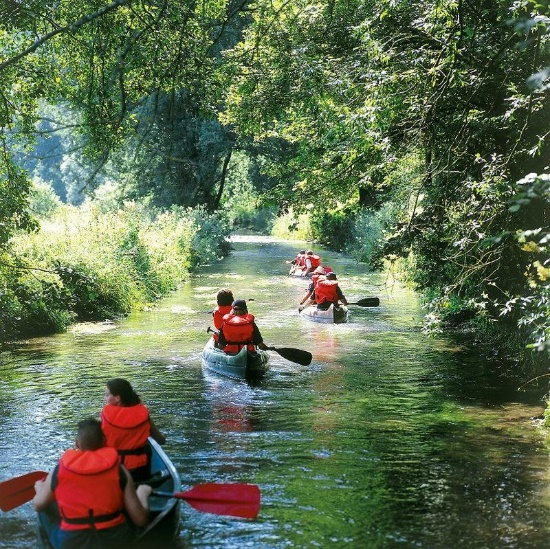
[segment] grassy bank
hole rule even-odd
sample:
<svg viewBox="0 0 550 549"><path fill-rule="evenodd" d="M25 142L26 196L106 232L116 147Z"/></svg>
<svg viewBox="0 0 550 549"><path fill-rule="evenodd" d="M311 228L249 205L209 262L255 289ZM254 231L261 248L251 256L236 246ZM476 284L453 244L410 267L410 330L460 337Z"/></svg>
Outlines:
<svg viewBox="0 0 550 549"><path fill-rule="evenodd" d="M96 205L90 204L80 207L59 206L53 213L40 220L40 230L31 234L21 234L12 239L0 262L0 328L3 342L24 337L62 332L73 322L112 319L128 314L131 310L143 308L177 288L199 266L214 261L228 253L228 228L218 218L200 209L174 208L168 211L156 211L131 203L118 211L104 212Z"/></svg>

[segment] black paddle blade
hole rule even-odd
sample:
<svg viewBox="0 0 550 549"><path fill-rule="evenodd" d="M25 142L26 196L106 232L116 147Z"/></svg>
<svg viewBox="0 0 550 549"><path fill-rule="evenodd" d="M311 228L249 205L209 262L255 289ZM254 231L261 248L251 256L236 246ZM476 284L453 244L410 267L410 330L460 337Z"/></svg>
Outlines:
<svg viewBox="0 0 550 549"><path fill-rule="evenodd" d="M358 301L354 303L349 303L349 305L355 305L365 307L377 307L380 305L380 301L378 297L374 297L370 298L365 298Z"/></svg>
<svg viewBox="0 0 550 549"><path fill-rule="evenodd" d="M281 348L271 347L270 349L278 353L279 355L288 360L306 366L310 364L312 360L312 354L306 351L294 348Z"/></svg>

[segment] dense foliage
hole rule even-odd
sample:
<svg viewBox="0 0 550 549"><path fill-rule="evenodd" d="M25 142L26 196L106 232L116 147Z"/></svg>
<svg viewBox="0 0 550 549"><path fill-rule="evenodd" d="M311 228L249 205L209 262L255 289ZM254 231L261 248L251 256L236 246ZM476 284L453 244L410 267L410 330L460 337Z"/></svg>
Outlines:
<svg viewBox="0 0 550 549"><path fill-rule="evenodd" d="M0 5L0 132L9 143L18 161L37 178L52 182L63 199L76 205L83 200L83 191L90 191L106 181L117 180L125 198L134 199L147 195L155 205L168 207L172 204L191 206L201 203L211 210L218 208L226 177L222 162L230 159L235 145L235 135L217 121L220 85L215 68L220 63L220 52L227 43L236 43L244 18L238 17L248 2L211 1L200 3L163 0L115 0L111 2L66 0L51 2L33 0L10 2ZM31 154L16 142L20 137L26 144L33 136L39 145Z"/></svg>
<svg viewBox="0 0 550 549"><path fill-rule="evenodd" d="M248 223L259 196L282 214L299 216L308 211L311 236L347 250L377 269L387 260L396 262L428 300L428 328L439 330L443 322L474 322L477 329L494 325L541 350L548 350L548 169L550 105L547 99L549 69L547 2L523 0L374 0L206 1L199 4L182 0L60 0L5 0L0 8L0 180L3 206L0 210L0 245L4 248L17 230L34 228L27 206L30 181L19 165L29 166L36 181L62 180L63 199L77 203L96 187L119 205L128 197L158 206L204 206L209 212L231 207L233 220ZM47 134L64 156L58 173L26 157L29 142L37 136L39 151Z"/></svg>
<svg viewBox="0 0 550 549"><path fill-rule="evenodd" d="M546 246L519 247L515 234L547 230L549 207L547 191L521 209L510 207L517 191L514 183L528 173L543 173L548 165L550 106L544 86L529 85L547 79L547 7L536 2L482 1L401 2L360 0L349 2L321 2L261 3L243 43L231 52L236 77L228 92L225 119L237 125L237 131L263 138L283 137L296 145L286 164L271 167L282 179L273 197L294 205L313 206L328 233L328 240L344 241L335 231L344 231L351 243L357 240L345 223L351 214L367 210L357 218L367 220L368 231L381 233L367 255L376 266L381 258L403 258L414 285L430 297L432 328L443 320L458 322L470 320L526 325L538 320L537 348L547 347L538 337L548 329L548 300L530 300L530 321L519 306L535 281L548 294L547 280L540 277L541 270L525 277L530 265L549 266Z"/></svg>
<svg viewBox="0 0 550 549"><path fill-rule="evenodd" d="M29 335L46 334L65 330L73 321L103 320L116 318L154 302L173 290L201 265L214 261L228 253L227 228L215 217L199 209L187 210L176 207L166 212L146 210L134 204L127 204L123 210L101 212L100 204L87 203L81 208L58 206L48 217L41 219L41 232L31 234L20 234L11 241L11 264L0 264L0 329L4 340Z"/></svg>

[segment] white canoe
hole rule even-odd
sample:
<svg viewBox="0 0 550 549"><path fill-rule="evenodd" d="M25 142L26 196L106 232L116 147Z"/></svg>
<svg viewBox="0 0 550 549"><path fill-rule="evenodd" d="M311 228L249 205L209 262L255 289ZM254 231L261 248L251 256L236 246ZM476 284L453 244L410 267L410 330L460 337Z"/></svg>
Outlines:
<svg viewBox="0 0 550 549"><path fill-rule="evenodd" d="M326 310L318 309L316 305L311 305L305 308L301 311L301 315L312 321L320 323L347 323L349 316L349 311L347 307L342 305L335 308L332 303L331 306Z"/></svg>

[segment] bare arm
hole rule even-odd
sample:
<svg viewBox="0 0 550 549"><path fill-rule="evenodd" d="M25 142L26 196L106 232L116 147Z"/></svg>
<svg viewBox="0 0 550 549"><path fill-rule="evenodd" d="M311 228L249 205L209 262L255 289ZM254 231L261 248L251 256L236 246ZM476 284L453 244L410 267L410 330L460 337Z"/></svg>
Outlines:
<svg viewBox="0 0 550 549"><path fill-rule="evenodd" d="M151 418L149 418L150 422L150 436L161 445L165 444L166 440L165 436L164 436L156 426Z"/></svg>
<svg viewBox="0 0 550 549"><path fill-rule="evenodd" d="M347 299L346 298L341 290L339 286L336 287L337 294L340 300L344 305L348 305Z"/></svg>
<svg viewBox="0 0 550 549"><path fill-rule="evenodd" d="M313 289L306 291L306 295L304 297L300 302L299 305L303 305L305 302L309 300L313 293Z"/></svg>
<svg viewBox="0 0 550 549"><path fill-rule="evenodd" d="M33 508L37 511L43 511L56 499L51 489L51 483L52 473L51 471L44 480L40 480L35 483L34 487L36 492L34 497L32 501Z"/></svg>
<svg viewBox="0 0 550 549"><path fill-rule="evenodd" d="M145 527L149 521L149 505L148 498L152 491L151 487L147 485L140 485L136 490L134 482L129 473L124 467L123 470L126 475L127 481L124 493L124 505L129 517L134 524L139 527Z"/></svg>
<svg viewBox="0 0 550 549"><path fill-rule="evenodd" d="M309 258L305 260L304 269L302 273L301 272L301 276L307 276L314 268L310 259Z"/></svg>

